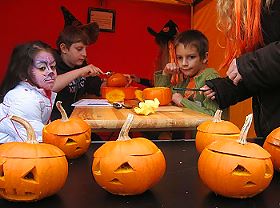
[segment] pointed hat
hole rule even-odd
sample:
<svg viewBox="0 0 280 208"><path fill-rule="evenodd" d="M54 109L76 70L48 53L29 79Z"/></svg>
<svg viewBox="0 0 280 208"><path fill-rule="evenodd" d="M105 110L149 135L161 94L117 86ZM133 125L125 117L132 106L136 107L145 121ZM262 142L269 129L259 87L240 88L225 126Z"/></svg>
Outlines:
<svg viewBox="0 0 280 208"><path fill-rule="evenodd" d="M161 31L157 33L151 27L147 27L147 31L152 35L154 36L157 44L166 43L170 40L173 40L176 35L179 31L179 29L176 23L171 20L169 20L164 26L161 30Z"/></svg>
<svg viewBox="0 0 280 208"><path fill-rule="evenodd" d="M62 6L61 5L61 10L63 14L64 18L64 28L67 26L73 26L77 27L86 32L90 40L89 44L95 43L98 37L99 33L99 27L97 23L96 22L92 22L87 24L82 24L66 7Z"/></svg>

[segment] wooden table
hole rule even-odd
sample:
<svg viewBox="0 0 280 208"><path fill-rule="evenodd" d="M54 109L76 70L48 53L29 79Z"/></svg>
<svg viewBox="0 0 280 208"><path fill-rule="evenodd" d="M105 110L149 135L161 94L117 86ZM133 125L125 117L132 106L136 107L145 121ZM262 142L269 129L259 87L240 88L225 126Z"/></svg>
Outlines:
<svg viewBox="0 0 280 208"><path fill-rule="evenodd" d="M77 116L85 120L92 128L94 132L115 131L120 129L124 123L129 113L134 114L134 118L132 126L131 131L159 131L194 130L198 125L204 121L212 119L212 117L208 115L196 112L186 108L182 108L182 111L171 111L173 112L163 111L154 113L147 116L141 115L136 114L133 109L116 109L112 107L76 107L70 117Z"/></svg>

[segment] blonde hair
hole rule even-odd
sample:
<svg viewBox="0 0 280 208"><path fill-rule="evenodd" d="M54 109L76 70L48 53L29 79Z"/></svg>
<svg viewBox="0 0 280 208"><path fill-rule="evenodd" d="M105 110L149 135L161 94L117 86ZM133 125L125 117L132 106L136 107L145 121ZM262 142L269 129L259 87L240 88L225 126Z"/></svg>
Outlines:
<svg viewBox="0 0 280 208"><path fill-rule="evenodd" d="M259 47L264 45L261 27L261 14L263 2L266 8L269 9L272 4L274 0L217 0L217 9L218 15L217 28L225 34L226 40L226 50L225 59L220 68L228 66L234 58L235 58L246 52L252 51Z"/></svg>

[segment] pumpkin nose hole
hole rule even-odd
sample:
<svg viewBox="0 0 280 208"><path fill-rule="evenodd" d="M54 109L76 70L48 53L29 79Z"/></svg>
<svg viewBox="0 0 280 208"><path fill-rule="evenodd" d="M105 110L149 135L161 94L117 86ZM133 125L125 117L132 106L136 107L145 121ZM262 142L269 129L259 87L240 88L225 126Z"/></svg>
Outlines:
<svg viewBox="0 0 280 208"><path fill-rule="evenodd" d="M134 172L133 168L132 168L128 162L123 163L121 166L120 165L118 169L113 172L117 173L123 173Z"/></svg>
<svg viewBox="0 0 280 208"><path fill-rule="evenodd" d="M30 172L26 175L25 175L24 179L30 180L34 180L34 176L32 172Z"/></svg>
<svg viewBox="0 0 280 208"><path fill-rule="evenodd" d="M251 174L246 168L240 165L236 165L238 166L233 170L232 174L238 176L250 176Z"/></svg>
<svg viewBox="0 0 280 208"><path fill-rule="evenodd" d="M114 179L110 181L110 183L117 184L122 184L118 179L114 178Z"/></svg>
<svg viewBox="0 0 280 208"><path fill-rule="evenodd" d="M73 140L74 139L69 138L68 137L66 144L67 145L72 145L77 143Z"/></svg>

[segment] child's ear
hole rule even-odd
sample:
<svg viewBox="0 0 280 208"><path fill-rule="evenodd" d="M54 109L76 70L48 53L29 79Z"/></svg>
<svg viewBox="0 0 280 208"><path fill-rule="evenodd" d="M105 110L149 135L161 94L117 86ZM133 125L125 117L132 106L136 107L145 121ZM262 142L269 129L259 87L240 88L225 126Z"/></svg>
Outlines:
<svg viewBox="0 0 280 208"><path fill-rule="evenodd" d="M64 54L66 53L68 49L65 43L62 43L58 46L60 47L60 51Z"/></svg>
<svg viewBox="0 0 280 208"><path fill-rule="evenodd" d="M208 62L208 52L205 53L205 58L203 60L203 64L207 64Z"/></svg>

